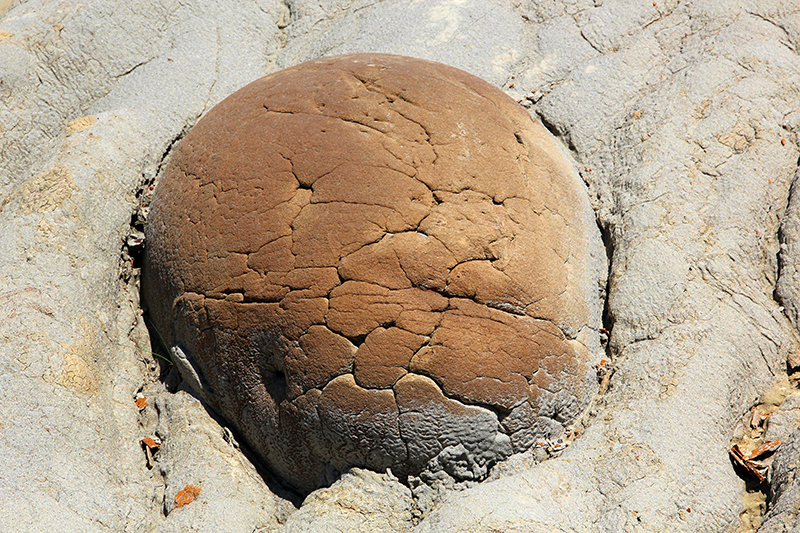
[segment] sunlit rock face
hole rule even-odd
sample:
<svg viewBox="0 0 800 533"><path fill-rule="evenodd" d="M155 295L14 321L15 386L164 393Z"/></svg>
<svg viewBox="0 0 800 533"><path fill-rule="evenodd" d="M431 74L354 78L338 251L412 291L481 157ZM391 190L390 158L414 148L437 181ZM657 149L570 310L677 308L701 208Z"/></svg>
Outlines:
<svg viewBox="0 0 800 533"><path fill-rule="evenodd" d="M285 480L304 491L328 484L350 465L392 471L402 479L426 469L443 470L456 479L483 479L494 463L532 446L539 439L554 437L586 406L596 389L593 362L599 316L597 233L583 186L556 140L503 92L465 72L433 62L398 56L365 54L322 58L265 77L232 94L203 117L177 146L155 192L147 228L143 291L155 324L187 381L244 436L251 447Z"/></svg>

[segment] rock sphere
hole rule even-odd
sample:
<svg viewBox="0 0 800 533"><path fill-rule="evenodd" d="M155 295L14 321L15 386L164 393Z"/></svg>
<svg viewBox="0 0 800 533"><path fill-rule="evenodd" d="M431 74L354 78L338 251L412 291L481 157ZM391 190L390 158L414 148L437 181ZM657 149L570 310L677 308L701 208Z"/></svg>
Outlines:
<svg viewBox="0 0 800 533"><path fill-rule="evenodd" d="M555 435L585 407L596 389L589 338L596 333L597 279L592 254L593 222L583 186L554 138L503 92L465 72L430 61L378 54L322 58L265 77L232 94L204 116L176 147L154 194L146 234L143 292L153 318L185 379L219 412L231 422L274 471L300 490L310 490L329 483L351 465L391 471L402 478L427 470L444 472L457 479L483 479L493 463Z"/></svg>

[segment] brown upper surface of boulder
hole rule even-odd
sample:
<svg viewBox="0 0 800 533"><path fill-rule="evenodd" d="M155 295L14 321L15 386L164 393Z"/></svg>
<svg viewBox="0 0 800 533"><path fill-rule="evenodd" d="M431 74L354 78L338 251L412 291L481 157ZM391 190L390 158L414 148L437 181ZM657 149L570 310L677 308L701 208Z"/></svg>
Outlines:
<svg viewBox="0 0 800 533"><path fill-rule="evenodd" d="M367 54L322 58L273 74L246 86L216 106L180 141L156 190L148 224L143 290L153 317L184 375L243 435L276 472L298 488L309 490L327 483L352 465L408 475L439 467L458 479L481 479L494 462L530 447L537 439L556 436L586 406L595 389L591 355L580 336L594 320L586 286L592 286L584 192L561 148L545 129L504 93L472 75L434 62L398 56Z"/></svg>

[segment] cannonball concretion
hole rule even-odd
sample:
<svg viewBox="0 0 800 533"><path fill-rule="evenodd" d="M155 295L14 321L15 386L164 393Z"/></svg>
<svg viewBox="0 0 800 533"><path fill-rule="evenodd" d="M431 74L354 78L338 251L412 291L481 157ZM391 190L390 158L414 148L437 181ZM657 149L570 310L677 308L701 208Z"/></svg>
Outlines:
<svg viewBox="0 0 800 533"><path fill-rule="evenodd" d="M351 465L392 472L403 480L426 469L462 480L482 480L493 464L546 438L558 437L597 391L592 352L583 338L597 330L592 324L598 293L591 266L591 209L579 178L557 140L504 92L463 71L430 61L390 55L360 54L317 59L259 79L226 98L200 119L175 148L155 190L146 231L143 294L151 316L186 381L237 430L267 465L294 487L307 491L328 484Z"/></svg>

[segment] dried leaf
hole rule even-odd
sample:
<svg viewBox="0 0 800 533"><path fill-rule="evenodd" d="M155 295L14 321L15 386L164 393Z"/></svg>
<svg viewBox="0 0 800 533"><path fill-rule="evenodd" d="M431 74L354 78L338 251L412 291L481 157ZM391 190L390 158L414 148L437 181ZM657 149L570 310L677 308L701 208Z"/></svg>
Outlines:
<svg viewBox="0 0 800 533"><path fill-rule="evenodd" d="M781 441L777 438L776 440L766 441L761 445L755 449L746 456L744 456L744 459L749 460L755 459L763 456L775 451L780 445Z"/></svg>
<svg viewBox="0 0 800 533"><path fill-rule="evenodd" d="M734 445L730 450L730 454L735 462L761 482L765 480L765 475L760 472L759 467L750 460L746 458L737 445Z"/></svg>
<svg viewBox="0 0 800 533"><path fill-rule="evenodd" d="M195 501L197 497L202 490L201 488L193 485L187 485L184 489L178 492L175 496L175 504L176 508L179 508L189 504Z"/></svg>
<svg viewBox="0 0 800 533"><path fill-rule="evenodd" d="M154 439L150 437L144 437L141 442L143 443L149 448L154 450L160 448L160 442L159 442Z"/></svg>
<svg viewBox="0 0 800 533"><path fill-rule="evenodd" d="M771 465L771 461L760 461L756 460L746 459L747 462L754 467L760 470L764 470L768 469Z"/></svg>

